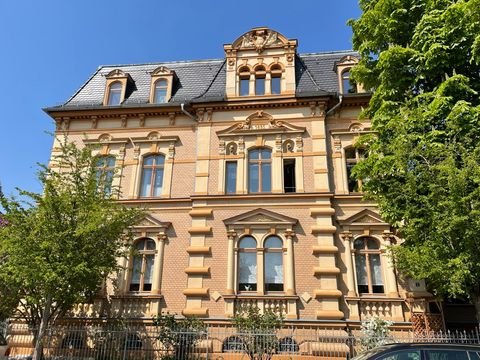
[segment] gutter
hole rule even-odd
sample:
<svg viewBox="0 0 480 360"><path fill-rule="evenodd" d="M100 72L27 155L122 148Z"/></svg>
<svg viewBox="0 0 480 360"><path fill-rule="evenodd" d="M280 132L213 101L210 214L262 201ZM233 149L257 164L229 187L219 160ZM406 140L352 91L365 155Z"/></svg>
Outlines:
<svg viewBox="0 0 480 360"><path fill-rule="evenodd" d="M193 120L195 121L197 120L196 116L195 116L186 110L185 111L184 105L185 107L185 103L181 103L180 106L181 106L181 110L182 112Z"/></svg>
<svg viewBox="0 0 480 360"><path fill-rule="evenodd" d="M330 115L332 113L338 108L340 107L343 101L343 95L341 94L339 94L339 102L329 110L327 111L326 116Z"/></svg>

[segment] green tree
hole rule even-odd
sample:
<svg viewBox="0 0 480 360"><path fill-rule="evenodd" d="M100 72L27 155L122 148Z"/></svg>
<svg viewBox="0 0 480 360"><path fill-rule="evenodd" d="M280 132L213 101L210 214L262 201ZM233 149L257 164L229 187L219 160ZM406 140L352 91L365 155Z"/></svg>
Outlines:
<svg viewBox="0 0 480 360"><path fill-rule="evenodd" d="M61 142L61 151L53 155L50 167L42 166L38 176L44 188L42 194L20 191L22 198L28 199L29 203L0 195L0 201L4 211L2 216L6 224L0 228L0 284L5 284L0 289L0 297L19 302L12 315L24 318L34 331L35 339L34 360L41 359L43 349L42 340L46 327L73 307L75 303L86 301L92 295L98 292L99 288L108 275L118 270L117 258L125 255L131 235L129 229L144 216L140 210L126 208L115 201L119 191L102 185L104 180L98 176L95 167L97 160L88 148L78 149L73 143Z"/></svg>
<svg viewBox="0 0 480 360"><path fill-rule="evenodd" d="M238 331L237 337L239 338L242 347L242 351L246 353L250 359L267 360L271 359L273 355L278 349L279 341L276 335L277 330L281 328L283 318L272 311L266 311L261 313L259 308L255 306L250 306L237 313L233 320L234 324Z"/></svg>
<svg viewBox="0 0 480 360"><path fill-rule="evenodd" d="M375 133L360 140L369 146L368 158L356 167L353 175L367 180L363 189L368 197L377 201L383 217L397 228L405 242L394 250L395 263L403 273L414 278L425 278L434 293L442 297L469 297L474 301L480 322L480 253L477 239L480 233L480 34L480 0L360 0L362 15L358 20L349 20L353 30L353 45L361 56L360 64L351 72L354 79L373 91L370 103L363 115L370 118Z"/></svg>

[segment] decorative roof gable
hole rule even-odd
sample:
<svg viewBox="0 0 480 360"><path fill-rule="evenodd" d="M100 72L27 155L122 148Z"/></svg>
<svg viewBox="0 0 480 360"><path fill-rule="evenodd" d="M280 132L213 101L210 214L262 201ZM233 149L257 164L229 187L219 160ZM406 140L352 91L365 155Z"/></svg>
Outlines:
<svg viewBox="0 0 480 360"><path fill-rule="evenodd" d="M226 129L218 131L217 134L219 137L254 134L270 134L281 133L300 134L305 132L306 128L293 125L286 122L274 119L273 116L261 110L260 110L247 117L245 121L242 121Z"/></svg>
<svg viewBox="0 0 480 360"><path fill-rule="evenodd" d="M355 226L387 226L389 227L390 225L382 220L379 214L369 209L363 209L355 214L343 219L339 219L339 223L342 225Z"/></svg>
<svg viewBox="0 0 480 360"><path fill-rule="evenodd" d="M289 227L293 227L298 221L297 219L293 218L280 214L265 209L260 208L253 210L224 220L225 225L234 227L241 225L250 226L261 225L269 227L273 226L284 225Z"/></svg>

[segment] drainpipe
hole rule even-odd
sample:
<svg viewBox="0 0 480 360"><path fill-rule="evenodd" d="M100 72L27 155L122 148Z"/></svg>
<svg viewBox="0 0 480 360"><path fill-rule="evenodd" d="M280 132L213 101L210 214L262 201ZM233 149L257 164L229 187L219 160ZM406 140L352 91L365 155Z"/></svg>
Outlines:
<svg viewBox="0 0 480 360"><path fill-rule="evenodd" d="M196 117L190 113L184 108L185 104L183 103L181 103L181 111L193 120L196 121Z"/></svg>
<svg viewBox="0 0 480 360"><path fill-rule="evenodd" d="M343 95L341 94L339 94L339 102L333 107L329 110L327 111L326 116L330 115L332 113L339 107L340 107L343 101Z"/></svg>

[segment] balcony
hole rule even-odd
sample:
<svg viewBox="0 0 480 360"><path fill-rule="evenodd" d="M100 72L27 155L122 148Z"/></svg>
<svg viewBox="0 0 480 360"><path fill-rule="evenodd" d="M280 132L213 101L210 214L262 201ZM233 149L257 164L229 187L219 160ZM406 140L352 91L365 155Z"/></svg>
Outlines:
<svg viewBox="0 0 480 360"><path fill-rule="evenodd" d="M297 319L297 306L298 296L285 296L263 295L224 295L224 298L226 306L226 315L232 317L242 312L251 307L256 307L260 309L260 313L264 313L270 311L286 319Z"/></svg>
<svg viewBox="0 0 480 360"><path fill-rule="evenodd" d="M397 321L406 321L405 314L405 300L400 298L366 297L347 297L346 300L349 311L349 319L361 321L373 317L378 317L386 320Z"/></svg>

